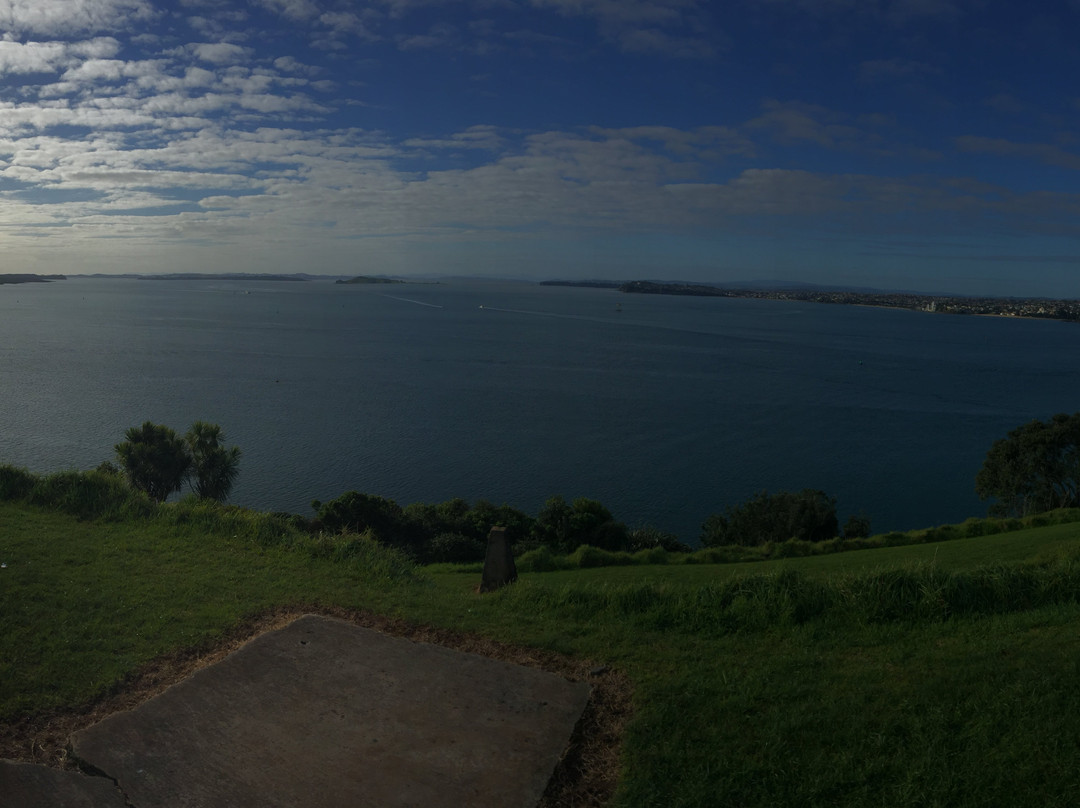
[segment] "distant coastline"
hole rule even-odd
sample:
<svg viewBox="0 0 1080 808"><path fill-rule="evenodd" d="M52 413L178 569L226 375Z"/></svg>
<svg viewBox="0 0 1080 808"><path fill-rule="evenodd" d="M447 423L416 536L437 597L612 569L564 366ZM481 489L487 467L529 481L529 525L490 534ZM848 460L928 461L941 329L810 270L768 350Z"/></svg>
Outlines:
<svg viewBox="0 0 1080 808"><path fill-rule="evenodd" d="M895 292L865 292L813 289L776 289L728 288L703 284L632 281L617 285L618 292L635 294L656 294L782 300L914 310L933 313L1057 320L1071 322L1080 322L1080 300L1065 300L1045 298L1012 298L956 296Z"/></svg>
<svg viewBox="0 0 1080 808"><path fill-rule="evenodd" d="M213 274L191 273L174 273L158 275L139 275L138 280L147 280L184 281L193 280L197 281L212 280L244 280L290 282L307 282L308 278L296 275L228 273Z"/></svg>
<svg viewBox="0 0 1080 808"><path fill-rule="evenodd" d="M66 276L58 274L48 275L26 274L0 274L0 284L37 283L46 283L59 280L67 280Z"/></svg>

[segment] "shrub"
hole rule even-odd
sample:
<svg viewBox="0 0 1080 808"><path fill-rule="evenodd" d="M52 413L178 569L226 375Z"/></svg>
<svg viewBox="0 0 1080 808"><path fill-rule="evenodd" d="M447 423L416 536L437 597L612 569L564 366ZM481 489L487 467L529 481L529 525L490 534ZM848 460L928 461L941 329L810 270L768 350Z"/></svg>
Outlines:
<svg viewBox="0 0 1080 808"><path fill-rule="evenodd" d="M598 501L580 497L568 505L560 495L548 499L538 515L533 528L535 537L558 551L568 552L581 545L585 544L613 551L626 550L630 543L629 534L625 525L615 521L611 513Z"/></svg>
<svg viewBox="0 0 1080 808"><path fill-rule="evenodd" d="M675 534L669 533L652 526L643 526L632 529L629 533L629 550L633 552L655 548L660 548L671 553L688 553L692 551L689 546L681 542Z"/></svg>
<svg viewBox="0 0 1080 808"><path fill-rule="evenodd" d="M27 470L9 465L2 465L0 469L0 500L9 500L24 499L28 497L38 478Z"/></svg>
<svg viewBox="0 0 1080 808"><path fill-rule="evenodd" d="M631 555L635 564L659 565L668 563L669 559L668 551L661 546L653 546L646 549L639 550Z"/></svg>
<svg viewBox="0 0 1080 808"><path fill-rule="evenodd" d="M628 553L614 552L589 545L581 545L567 558L575 567L584 568L589 568L607 566L618 566L631 564L632 560Z"/></svg>
<svg viewBox="0 0 1080 808"><path fill-rule="evenodd" d="M350 491L333 500L320 505L317 516L322 528L332 533L343 532L362 533L370 529L379 540L387 541L393 536L407 533L405 516L401 507L392 500L377 496Z"/></svg>
<svg viewBox="0 0 1080 808"><path fill-rule="evenodd" d="M844 525L842 535L846 539L868 538L871 534L871 523L869 517L863 514L849 516Z"/></svg>
<svg viewBox="0 0 1080 808"><path fill-rule="evenodd" d="M702 526L701 543L706 546L737 544L742 545L759 545L768 542L784 542L791 538L813 542L826 540L839 535L835 500L819 490L805 489L797 493L783 491L772 495L765 491L760 492L743 504L727 507L723 513L711 515Z"/></svg>
<svg viewBox="0 0 1080 808"><path fill-rule="evenodd" d="M570 564L564 558L556 557L550 548L546 545L542 545L537 548L526 552L516 559L515 563L519 573L536 572L549 572L569 568Z"/></svg>
<svg viewBox="0 0 1080 808"><path fill-rule="evenodd" d="M1001 526L998 520L974 518L969 518L960 525L960 529L964 537L979 537L987 535L992 535L1001 532Z"/></svg>
<svg viewBox="0 0 1080 808"><path fill-rule="evenodd" d="M922 541L929 543L932 542L946 541L963 537L962 533L958 527L953 525L943 525L937 527L926 529L922 535Z"/></svg>
<svg viewBox="0 0 1080 808"><path fill-rule="evenodd" d="M458 533L441 533L426 543L423 548L422 559L424 563L464 563L483 560L486 552L486 544L478 539Z"/></svg>

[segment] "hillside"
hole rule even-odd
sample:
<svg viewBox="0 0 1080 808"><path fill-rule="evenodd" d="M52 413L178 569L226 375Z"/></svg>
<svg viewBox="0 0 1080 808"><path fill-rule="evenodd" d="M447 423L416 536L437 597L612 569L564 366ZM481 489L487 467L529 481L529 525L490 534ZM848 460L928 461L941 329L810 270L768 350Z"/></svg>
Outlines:
<svg viewBox="0 0 1080 808"><path fill-rule="evenodd" d="M609 733L593 739L596 762L578 774L596 799L606 798L617 776L616 805L1066 805L1080 787L1076 661L1080 645L1080 526L1065 524L941 543L735 565L660 565L524 574L517 584L492 595L476 595L477 575L416 569L399 555L353 537L306 538L266 515L186 501L154 513L83 521L21 502L0 502L0 755L19 758L64 753L51 736L94 705L111 705L155 671L184 670L178 661L198 657L285 613L307 610L356 615L421 639L462 643L475 650L535 649L530 654L580 660L584 669L608 667L632 688L632 717L619 712L617 690L606 692ZM620 747L614 734L624 721Z"/></svg>

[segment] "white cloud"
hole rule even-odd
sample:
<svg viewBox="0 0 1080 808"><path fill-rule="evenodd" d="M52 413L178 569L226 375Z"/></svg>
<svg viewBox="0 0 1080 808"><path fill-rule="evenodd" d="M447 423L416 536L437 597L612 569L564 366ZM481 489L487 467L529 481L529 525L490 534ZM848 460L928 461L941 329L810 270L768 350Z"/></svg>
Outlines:
<svg viewBox="0 0 1080 808"><path fill-rule="evenodd" d="M147 0L0 0L0 28L18 34L42 34L51 36L121 30L127 29L136 23L144 23L158 14Z"/></svg>
<svg viewBox="0 0 1080 808"><path fill-rule="evenodd" d="M124 75L126 64L123 60L101 59L91 59L84 62L75 68L70 69L61 76L62 80L70 82L101 81L114 81L119 79Z"/></svg>
<svg viewBox="0 0 1080 808"><path fill-rule="evenodd" d="M251 49L229 43L221 42L217 43L193 43L187 47L199 60L220 65L246 61L254 54Z"/></svg>
<svg viewBox="0 0 1080 808"><path fill-rule="evenodd" d="M69 46L62 42L33 42L25 43L6 41L0 41L0 73L15 74L25 74L55 72L71 61L72 57Z"/></svg>
<svg viewBox="0 0 1080 808"><path fill-rule="evenodd" d="M276 58L273 63L278 70L289 73L295 73L310 76L318 74L320 68L305 64L299 61L291 55Z"/></svg>
<svg viewBox="0 0 1080 808"><path fill-rule="evenodd" d="M309 20L316 17L321 13L318 4L309 0L255 0L260 6L294 20Z"/></svg>

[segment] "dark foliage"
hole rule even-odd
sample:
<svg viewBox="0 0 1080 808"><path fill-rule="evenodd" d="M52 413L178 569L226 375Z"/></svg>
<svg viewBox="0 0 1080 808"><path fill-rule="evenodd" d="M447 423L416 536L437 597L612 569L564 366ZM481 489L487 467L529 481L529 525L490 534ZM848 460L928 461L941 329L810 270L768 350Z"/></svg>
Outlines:
<svg viewBox="0 0 1080 808"><path fill-rule="evenodd" d="M871 523L869 518L863 514L850 515L844 525L842 535L846 539L868 538L871 534Z"/></svg>
<svg viewBox="0 0 1080 808"><path fill-rule="evenodd" d="M238 473L238 468L241 451L236 447L225 448L222 444L225 438L219 425L198 421L193 424L184 438L192 460L191 484L198 497L223 502L228 498Z"/></svg>
<svg viewBox="0 0 1080 808"><path fill-rule="evenodd" d="M534 529L536 538L558 552L568 553L583 545L614 551L623 551L629 548L630 541L629 532L624 524L615 521L610 511L598 501L580 497L569 504L559 495L548 499L538 515Z"/></svg>
<svg viewBox="0 0 1080 808"><path fill-rule="evenodd" d="M192 459L186 444L171 428L146 421L142 426L129 428L126 433L126 440L116 445L115 449L119 464L131 485L136 489L144 492L159 503L182 487L192 463Z"/></svg>
<svg viewBox="0 0 1080 808"><path fill-rule="evenodd" d="M976 478L975 489L981 499L994 499L988 511L995 516L1024 516L1054 509L1080 506L1080 412L1070 415L1059 413L1046 422L1035 420L1013 430L992 445Z"/></svg>
<svg viewBox="0 0 1080 808"><path fill-rule="evenodd" d="M678 553L692 553L692 548L680 541L676 535L651 526L635 528L629 532L629 551L634 552L659 548L667 552Z"/></svg>
<svg viewBox="0 0 1080 808"><path fill-rule="evenodd" d="M761 491L745 503L727 507L723 513L710 515L703 525L701 539L704 546L735 545L753 546L773 542L784 542L790 539L812 542L822 541L836 537L839 533L835 500L819 490L805 489L797 493L789 492L770 493Z"/></svg>

